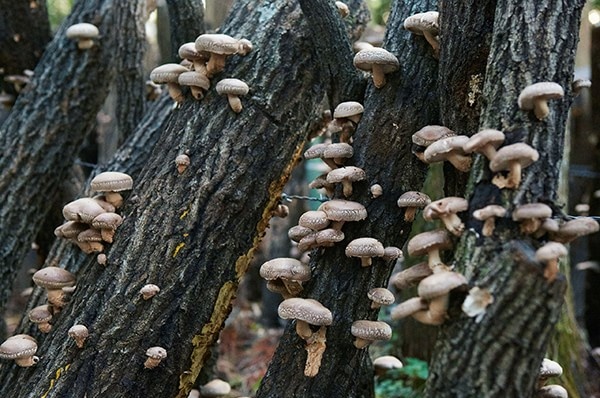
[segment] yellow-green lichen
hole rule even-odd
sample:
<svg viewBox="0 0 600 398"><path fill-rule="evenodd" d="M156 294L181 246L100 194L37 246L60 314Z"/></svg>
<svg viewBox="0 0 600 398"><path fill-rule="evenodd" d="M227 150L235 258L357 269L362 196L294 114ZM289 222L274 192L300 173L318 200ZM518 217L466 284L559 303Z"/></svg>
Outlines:
<svg viewBox="0 0 600 398"><path fill-rule="evenodd" d="M56 370L54 378L50 379L49 387L47 391L40 397L42 398L47 398L49 393L53 388L58 380L62 375L65 372L69 370L70 364L68 364L63 367L61 367Z"/></svg>

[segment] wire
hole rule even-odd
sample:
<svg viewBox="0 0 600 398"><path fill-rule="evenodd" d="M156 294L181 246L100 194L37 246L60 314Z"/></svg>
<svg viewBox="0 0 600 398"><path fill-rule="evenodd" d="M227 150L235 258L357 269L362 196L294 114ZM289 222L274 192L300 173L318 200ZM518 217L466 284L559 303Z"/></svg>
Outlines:
<svg viewBox="0 0 600 398"><path fill-rule="evenodd" d="M287 202L291 202L294 200L301 200L314 201L325 202L331 200L325 196L321 195L317 198L317 197L306 196L296 195L289 195L285 193L282 193L281 198L282 200Z"/></svg>

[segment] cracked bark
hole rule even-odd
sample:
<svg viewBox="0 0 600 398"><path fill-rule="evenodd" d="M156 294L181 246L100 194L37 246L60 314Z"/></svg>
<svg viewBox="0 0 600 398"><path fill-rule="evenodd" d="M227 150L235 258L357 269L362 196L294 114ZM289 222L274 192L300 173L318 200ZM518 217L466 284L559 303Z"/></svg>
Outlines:
<svg viewBox="0 0 600 398"><path fill-rule="evenodd" d="M454 265L469 279L471 285L488 289L496 298L479 324L457 311L442 328L431 367L426 394L431 397L482 396L488 397L532 396L539 367L555 325L559 317L565 291L564 276L549 284L543 277L543 266L534 261L534 251L543 241L519 235L518 225L507 219L500 220L494 239L478 238L482 225L468 216L467 229L457 248ZM510 131L507 142L524 139L539 151L541 159L523 171L524 177L519 190L500 190L491 184L491 175L484 160L477 161L471 173L470 202L468 213L490 202L502 203L510 209L522 203L541 201L553 207L555 217L561 214L556 195L567 113L571 102L571 81L579 21L583 0L567 4L560 1L524 4L517 1L499 2L496 8L490 53L483 92L484 104L479 128L489 127ZM523 87L536 81L554 81L565 87L565 99L552 102L550 117L539 122L532 113L519 110L515 99Z"/></svg>
<svg viewBox="0 0 600 398"><path fill-rule="evenodd" d="M354 135L354 156L351 163L364 169L368 180L355 184L351 200L360 202L368 209L367 221L344 224L345 240L330 248L311 253L312 276L301 296L318 300L333 312L334 321L327 331L327 345L318 374L310 379L303 375L306 358L304 341L296 335L293 323L288 326L259 389L257 397L279 397L284 391L286 397L373 397L373 373L368 354L368 349L358 350L354 347L350 329L352 322L359 319L376 319L378 311L371 309L366 294L373 287L385 286L393 265L375 258L372 267L362 268L357 260L347 258L344 253L345 246L353 239L367 236L377 238L386 246L402 246L410 231L410 224L404 221L403 214L396 205L397 198L405 191L420 189L424 179L426 167L410 153L411 135L423 125L439 123L437 100L437 64L429 46L422 37L413 37L401 27L406 16L435 7L435 1L395 2L390 16L384 46L400 60L401 70L386 77L388 83L380 90L369 83L364 102L365 111ZM369 187L376 183L382 185L384 194L375 200L370 197Z"/></svg>

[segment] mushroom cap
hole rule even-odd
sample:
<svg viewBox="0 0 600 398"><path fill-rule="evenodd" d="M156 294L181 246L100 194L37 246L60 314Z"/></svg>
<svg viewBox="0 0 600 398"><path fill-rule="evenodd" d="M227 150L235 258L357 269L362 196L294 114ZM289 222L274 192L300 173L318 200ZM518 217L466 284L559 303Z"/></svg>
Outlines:
<svg viewBox="0 0 600 398"><path fill-rule="evenodd" d="M518 98L518 104L520 109L527 110L533 109L535 100L540 99L558 99L564 97L564 90L559 84L552 82L538 82L540 83L535 83L528 86L522 90Z"/></svg>
<svg viewBox="0 0 600 398"><path fill-rule="evenodd" d="M238 52L238 40L230 36L223 34L202 34L195 39L195 47L197 51L203 51L217 54L230 55Z"/></svg>
<svg viewBox="0 0 600 398"><path fill-rule="evenodd" d="M536 250L535 256L536 260L543 263L551 260L555 260L561 257L565 257L568 253L568 249L561 243L550 241Z"/></svg>
<svg viewBox="0 0 600 398"><path fill-rule="evenodd" d="M68 335L73 338L84 338L88 337L89 333L88 329L85 325L77 324L73 326L68 330Z"/></svg>
<svg viewBox="0 0 600 398"><path fill-rule="evenodd" d="M160 287L154 284L146 284L140 289L140 293L145 296L149 295L151 297L159 293L160 291Z"/></svg>
<svg viewBox="0 0 600 398"><path fill-rule="evenodd" d="M104 172L99 174L93 178L90 184L91 189L98 192L118 192L126 190L131 190L133 185L133 180L128 174L120 172Z"/></svg>
<svg viewBox="0 0 600 398"><path fill-rule="evenodd" d="M327 175L327 182L332 183L338 183L344 181L348 181L352 182L359 181L366 179L366 174L364 170L358 167L354 166L348 166L344 167L341 167L330 171Z"/></svg>
<svg viewBox="0 0 600 398"><path fill-rule="evenodd" d="M78 24L71 25L65 32L66 37L70 39L93 39L99 37L99 32L98 28L94 25L89 23L76 23Z"/></svg>
<svg viewBox="0 0 600 398"><path fill-rule="evenodd" d="M91 198L80 198L66 204L63 208L62 212L63 216L66 220L86 223L90 223L96 217L106 211L97 201Z"/></svg>
<svg viewBox="0 0 600 398"><path fill-rule="evenodd" d="M31 322L36 323L42 323L47 322L51 320L53 316L50 310L50 306L46 304L35 307L28 312L28 317Z"/></svg>
<svg viewBox="0 0 600 398"><path fill-rule="evenodd" d="M497 172L509 169L512 162L519 162L524 167L528 166L539 159L539 152L525 143L516 143L505 146L499 149L496 154L490 162L489 167L492 172Z"/></svg>
<svg viewBox="0 0 600 398"><path fill-rule="evenodd" d="M3 342L0 346L0 358L5 359L17 359L27 357L34 355L37 350L37 345L36 340L29 336L25 337L13 336Z"/></svg>
<svg viewBox="0 0 600 398"><path fill-rule="evenodd" d="M463 146L464 152L469 153L476 152L480 151L483 147L490 145L496 149L505 141L505 136L503 132L498 130L492 129L484 129L475 134L471 136L468 140Z"/></svg>
<svg viewBox="0 0 600 398"><path fill-rule="evenodd" d="M559 227L558 231L551 235L557 240L566 242L570 242L578 237L594 233L598 231L600 227L597 221L596 221L591 217L580 217L575 219L567 221Z"/></svg>
<svg viewBox="0 0 600 398"><path fill-rule="evenodd" d="M394 260L402 257L403 253L401 249L397 247L393 246L388 246L384 248L384 254L383 256L384 260Z"/></svg>
<svg viewBox="0 0 600 398"><path fill-rule="evenodd" d="M367 296L370 300L382 305L390 305L395 302L395 297L391 291L385 288L380 287L378 288L374 288L368 291Z"/></svg>
<svg viewBox="0 0 600 398"><path fill-rule="evenodd" d="M298 225L291 227L288 231L288 237L293 241L298 242L303 238L308 235L314 232L313 230L307 227L306 227Z"/></svg>
<svg viewBox="0 0 600 398"><path fill-rule="evenodd" d="M536 393L536 398L568 398L568 394L567 390L563 387L559 385L548 385L546 386L541 386Z"/></svg>
<svg viewBox="0 0 600 398"><path fill-rule="evenodd" d="M342 231L331 228L327 228L319 231L315 234L316 244L319 246L341 242L345 236Z"/></svg>
<svg viewBox="0 0 600 398"><path fill-rule="evenodd" d="M381 242L376 239L367 237L359 238L353 240L346 245L345 253L347 257L382 257L384 254L384 248Z"/></svg>
<svg viewBox="0 0 600 398"><path fill-rule="evenodd" d="M195 71L186 71L179 74L177 81L179 85L184 86L190 86L199 87L205 90L208 90L210 86L210 80L203 74L199 72Z"/></svg>
<svg viewBox="0 0 600 398"><path fill-rule="evenodd" d="M388 356L381 356L377 358L373 361L373 365L375 369L395 369L402 368L403 366L402 362L394 356L386 355Z"/></svg>
<svg viewBox="0 0 600 398"><path fill-rule="evenodd" d="M436 229L438 230L428 231L415 235L408 243L407 247L408 253L412 256L417 256L427 254L428 250L437 249L441 250L451 248L452 244L448 232L444 229Z"/></svg>
<svg viewBox="0 0 600 398"><path fill-rule="evenodd" d="M466 155L465 151L463 150L463 146L469 141L469 137L462 135L456 135L458 136L453 136L442 138L430 144L424 152L424 159L427 163L431 163L445 160L452 154Z"/></svg>
<svg viewBox="0 0 600 398"><path fill-rule="evenodd" d="M399 69L399 62L395 55L384 49L379 47L375 47L368 49L364 49L355 54L353 61L355 67L365 71L371 71L374 64L381 67L385 73L390 73Z"/></svg>
<svg viewBox="0 0 600 398"><path fill-rule="evenodd" d="M266 280L284 279L284 280L304 282L310 279L311 275L311 271L309 266L294 258L281 257L283 258L276 258L263 263L259 272L261 277Z"/></svg>
<svg viewBox="0 0 600 398"><path fill-rule="evenodd" d="M495 204L491 204L484 207L480 209L473 211L473 217L478 220L483 221L489 218L494 217L504 217L507 211L504 207Z"/></svg>
<svg viewBox="0 0 600 398"><path fill-rule="evenodd" d="M548 206L542 203L529 203L518 206L514 209L512 213L512 219L515 221L526 219L544 219L548 218L552 216L552 209Z"/></svg>
<svg viewBox="0 0 600 398"><path fill-rule="evenodd" d="M163 347L157 346L147 348L146 355L147 356L154 359L159 359L161 360L167 357L167 351Z"/></svg>
<svg viewBox="0 0 600 398"><path fill-rule="evenodd" d="M320 230L326 228L330 223L325 212L318 210L310 210L305 212L301 215L299 219L298 224L303 227L309 228L314 231Z"/></svg>
<svg viewBox="0 0 600 398"><path fill-rule="evenodd" d="M318 209L325 212L329 220L336 221L359 221L365 219L367 216L366 208L360 203L351 201L335 199L336 200L330 200L320 205Z"/></svg>
<svg viewBox="0 0 600 398"><path fill-rule="evenodd" d="M313 299L295 298L289 298L281 302L278 308L278 315L283 319L295 319L303 321L315 326L326 326L331 325L333 319L331 311L325 307L319 302Z"/></svg>
<svg viewBox="0 0 600 398"><path fill-rule="evenodd" d="M334 111L333 117L337 119L340 118L346 118L362 114L364 110L364 108L362 104L358 102L354 101L346 101L338 104Z"/></svg>
<svg viewBox="0 0 600 398"><path fill-rule="evenodd" d="M207 52L197 50L194 42L189 42L181 45L178 50L178 54L181 59L187 59L192 61L197 60L207 60L210 58L210 54Z"/></svg>
<svg viewBox="0 0 600 398"><path fill-rule="evenodd" d="M453 136L456 136L456 133L446 127L437 125L429 125L425 126L413 134L411 138L413 143L420 146L427 147L433 143L441 139Z"/></svg>
<svg viewBox="0 0 600 398"><path fill-rule="evenodd" d="M105 212L95 217L92 221L92 226L97 229L110 229L114 230L115 229L122 224L123 219L119 214L111 212Z"/></svg>
<svg viewBox="0 0 600 398"><path fill-rule="evenodd" d="M80 242L101 242L103 241L102 236L100 231L93 228L88 228L87 230L83 231L78 235L77 236L77 241Z"/></svg>
<svg viewBox="0 0 600 398"><path fill-rule="evenodd" d="M172 63L168 63L159 66L155 68L151 71L150 76L151 81L157 84L178 83L178 78L180 74L189 71L186 67L179 64Z"/></svg>
<svg viewBox="0 0 600 398"><path fill-rule="evenodd" d="M391 312L391 318L395 320L402 319L407 317L419 311L423 311L428 309L428 303L422 298L417 296L408 299L400 303L393 308Z"/></svg>
<svg viewBox="0 0 600 398"><path fill-rule="evenodd" d="M430 197L426 194L421 192L415 191L407 191L400 196L397 201L398 207L417 207L422 208L431 203Z"/></svg>
<svg viewBox="0 0 600 398"><path fill-rule="evenodd" d="M50 266L41 269L34 273L32 277L33 282L38 286L48 289L60 289L64 287L69 287L75 285L76 279L75 275L62 268Z"/></svg>
<svg viewBox="0 0 600 398"><path fill-rule="evenodd" d="M219 81L216 86L216 90L218 94L223 95L245 95L249 92L249 88L247 84L241 80L233 78L227 78Z"/></svg>
<svg viewBox="0 0 600 398"><path fill-rule="evenodd" d="M220 397L224 396L230 393L231 389L230 384L220 379L213 379L204 385L200 387L200 391L201 397L209 398Z"/></svg>
<svg viewBox="0 0 600 398"><path fill-rule="evenodd" d="M557 377L563 374L563 369L560 364L554 361L544 357L540 366L539 377L544 378Z"/></svg>
<svg viewBox="0 0 600 398"><path fill-rule="evenodd" d="M432 202L426 206L423 212L423 219L430 221L439 218L444 215L454 214L468 210L468 202L466 199L459 197L447 197Z"/></svg>
<svg viewBox="0 0 600 398"><path fill-rule="evenodd" d="M325 150L331 144L327 143L317 143L319 144L314 144L309 147L304 153L304 158L307 159L315 159L322 158Z"/></svg>
<svg viewBox="0 0 600 398"><path fill-rule="evenodd" d="M389 340L392 335L392 329L387 323L380 321L358 320L352 323L351 330L351 334L356 337L360 338L364 340L374 341Z"/></svg>
<svg viewBox="0 0 600 398"><path fill-rule="evenodd" d="M419 284L417 289L419 297L425 300L430 300L447 294L452 290L468 283L465 277L460 273L449 271L441 271L425 277Z"/></svg>
<svg viewBox="0 0 600 398"><path fill-rule="evenodd" d="M353 156L353 148L350 144L344 143L333 143L324 147L321 157L326 159L333 158L349 158Z"/></svg>
<svg viewBox="0 0 600 398"><path fill-rule="evenodd" d="M439 35L439 23L438 25L439 12L435 11L427 11L429 12L418 13L408 17L404 21L404 28L415 34L422 35L424 31L428 31L433 35Z"/></svg>
<svg viewBox="0 0 600 398"><path fill-rule="evenodd" d="M190 164L190 159L188 155L184 154L180 154L176 156L175 161L176 165L184 165L186 166Z"/></svg>
<svg viewBox="0 0 600 398"><path fill-rule="evenodd" d="M68 221L61 225L54 230L54 233L56 237L68 239L76 239L77 235L81 232L89 228L89 225L85 223L74 221Z"/></svg>

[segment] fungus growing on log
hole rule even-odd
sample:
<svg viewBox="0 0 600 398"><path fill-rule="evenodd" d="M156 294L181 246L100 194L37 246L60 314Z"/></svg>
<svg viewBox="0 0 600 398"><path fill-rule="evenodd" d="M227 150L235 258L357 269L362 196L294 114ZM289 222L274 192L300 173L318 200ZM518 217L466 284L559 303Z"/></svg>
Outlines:
<svg viewBox="0 0 600 398"><path fill-rule="evenodd" d="M66 37L73 40L77 41L78 48L82 50L87 50L94 46L94 39L99 38L99 32L98 28L94 25L89 23L79 23L70 26L65 32Z"/></svg>

